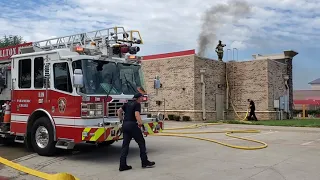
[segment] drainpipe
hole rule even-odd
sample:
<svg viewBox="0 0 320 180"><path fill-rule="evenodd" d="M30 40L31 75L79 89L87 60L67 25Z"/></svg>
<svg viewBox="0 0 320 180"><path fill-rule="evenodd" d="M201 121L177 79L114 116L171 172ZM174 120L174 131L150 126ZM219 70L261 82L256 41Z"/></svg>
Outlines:
<svg viewBox="0 0 320 180"><path fill-rule="evenodd" d="M226 95L226 109L228 112L229 106L229 90L228 77L228 73L227 64L228 64L226 61L225 66L225 73L226 87L226 93L225 91Z"/></svg>
<svg viewBox="0 0 320 180"><path fill-rule="evenodd" d="M206 120L206 115L205 100L205 86L204 77L205 69L200 69L201 78L202 92L202 114L203 112L202 117L203 118L201 119Z"/></svg>

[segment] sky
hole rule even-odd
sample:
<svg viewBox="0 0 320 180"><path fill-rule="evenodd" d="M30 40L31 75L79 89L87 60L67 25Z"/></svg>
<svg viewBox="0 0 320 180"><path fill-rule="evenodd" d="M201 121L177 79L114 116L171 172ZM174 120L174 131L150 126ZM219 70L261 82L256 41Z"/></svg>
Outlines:
<svg viewBox="0 0 320 180"><path fill-rule="evenodd" d="M226 0L134 0L130 1L88 0L31 0L27 1L11 0L0 0L0 36L9 35L19 35L29 42L107 28L115 26L122 26L128 30L139 30L141 34L144 44L140 46L140 55L146 55L194 49L198 52L199 46L199 38L206 10L221 4L231 4ZM226 44L224 60L227 60L227 49L238 48L238 61L251 60L253 54L279 54L286 50L296 50L299 54L293 58L293 83L294 89L310 89L309 82L320 77L319 41L320 37L320 0L247 0L251 12L243 16L239 15L233 16L227 13L214 14L219 18L215 23L209 23L213 29L205 29L214 35L210 38L213 43L206 52L205 57L218 59L214 49L219 40ZM229 52L228 59L232 57Z"/></svg>

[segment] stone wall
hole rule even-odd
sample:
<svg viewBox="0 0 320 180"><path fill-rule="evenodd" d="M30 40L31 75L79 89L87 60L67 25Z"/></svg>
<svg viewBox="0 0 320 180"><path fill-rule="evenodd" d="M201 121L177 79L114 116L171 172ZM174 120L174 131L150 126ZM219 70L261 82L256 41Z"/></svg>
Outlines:
<svg viewBox="0 0 320 180"><path fill-rule="evenodd" d="M194 109L194 55L186 55L188 56L173 57L169 57L157 59L151 59L142 61L142 68L145 82L146 90L149 95L149 111L154 114L158 112L158 111L163 112L164 108L166 111L166 116L169 114L178 114L182 115L186 114L190 115ZM160 76L162 87L158 90L154 90L154 79L156 75ZM161 101L161 105L159 107L156 103L156 101Z"/></svg>
<svg viewBox="0 0 320 180"><path fill-rule="evenodd" d="M274 103L274 99L278 99L286 93L283 77L288 71L287 60L279 58L272 60L259 56L259 58L251 61L231 62L223 62L196 56L194 50L184 51L165 54L146 56L142 62L142 67L145 78L146 90L149 95L149 110L154 114L158 112L163 112L164 108L163 100L165 99L165 115L172 114L183 116L190 116L192 120L202 120L202 99L201 78L200 69L205 68L204 78L206 86L205 100L206 114L206 120L212 120L216 119L217 110L216 101L216 95L220 93L223 97L222 103L225 119L244 119L248 106L247 99L253 99L256 106L256 114L259 120L270 119L275 119L279 116L273 107ZM154 84L154 79L156 75L160 76L162 87L158 92L153 88ZM228 105L228 110L226 110L226 103L227 98L226 93L226 65L227 71L229 88ZM156 101L162 101L160 106L156 105ZM281 54L274 57L283 57ZM239 116L234 113L235 109Z"/></svg>
<svg viewBox="0 0 320 180"><path fill-rule="evenodd" d="M247 99L252 99L255 103L257 113L256 114L259 119L259 111L264 111L268 109L268 101L265 100L268 99L268 75L267 71L268 65L268 60L258 60L256 61L232 62L228 62L227 65L228 79L230 95L229 98L229 110L227 116L228 119L233 119L234 117L233 108L231 103L233 103L235 110L243 113L242 117L244 117L246 110L247 112L248 104Z"/></svg>
<svg viewBox="0 0 320 180"><path fill-rule="evenodd" d="M268 111L275 111L274 106L274 100L276 99L280 99L280 96L282 96L286 95L287 92L286 89L283 76L286 74L287 74L287 65L281 62L276 61L272 60L268 60L268 87L268 95L269 99L268 104ZM273 119L276 118L275 116Z"/></svg>
<svg viewBox="0 0 320 180"><path fill-rule="evenodd" d="M206 87L205 97L206 119L215 120L216 118L216 94L222 94L225 98L225 63L215 60L205 58L196 56L195 57L194 81L195 83L194 101L195 105L194 106L196 110L202 111L202 93L201 76L200 69L204 68L205 70L204 76L204 80ZM223 109L225 106L225 101L223 101ZM222 85L220 88L218 86L219 84Z"/></svg>

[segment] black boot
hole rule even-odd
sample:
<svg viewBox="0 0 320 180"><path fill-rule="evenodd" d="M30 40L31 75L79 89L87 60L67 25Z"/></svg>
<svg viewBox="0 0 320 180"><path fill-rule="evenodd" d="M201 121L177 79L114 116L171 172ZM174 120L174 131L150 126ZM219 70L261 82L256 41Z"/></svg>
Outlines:
<svg viewBox="0 0 320 180"><path fill-rule="evenodd" d="M119 171L124 171L132 169L132 166L124 165L126 166L121 166L119 167Z"/></svg>
<svg viewBox="0 0 320 180"><path fill-rule="evenodd" d="M154 166L155 164L155 162L146 161L145 163L142 163L142 168L149 168Z"/></svg>

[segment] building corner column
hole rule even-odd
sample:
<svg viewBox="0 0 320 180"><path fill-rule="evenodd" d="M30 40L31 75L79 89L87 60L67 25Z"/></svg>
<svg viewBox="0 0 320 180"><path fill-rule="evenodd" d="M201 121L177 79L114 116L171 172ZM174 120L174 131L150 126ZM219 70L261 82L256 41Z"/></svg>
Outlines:
<svg viewBox="0 0 320 180"><path fill-rule="evenodd" d="M288 75L289 77L288 81L289 91L289 119L292 119L293 117L293 81L292 77L293 77L292 69L293 71L292 66L292 58L286 58L287 70Z"/></svg>
<svg viewBox="0 0 320 180"><path fill-rule="evenodd" d="M288 51L284 51L286 66L287 64L287 74L289 77L288 81L289 91L289 111L290 111L289 115L289 119L292 119L293 117L293 62L292 64L293 57L297 55L299 53L291 50Z"/></svg>

